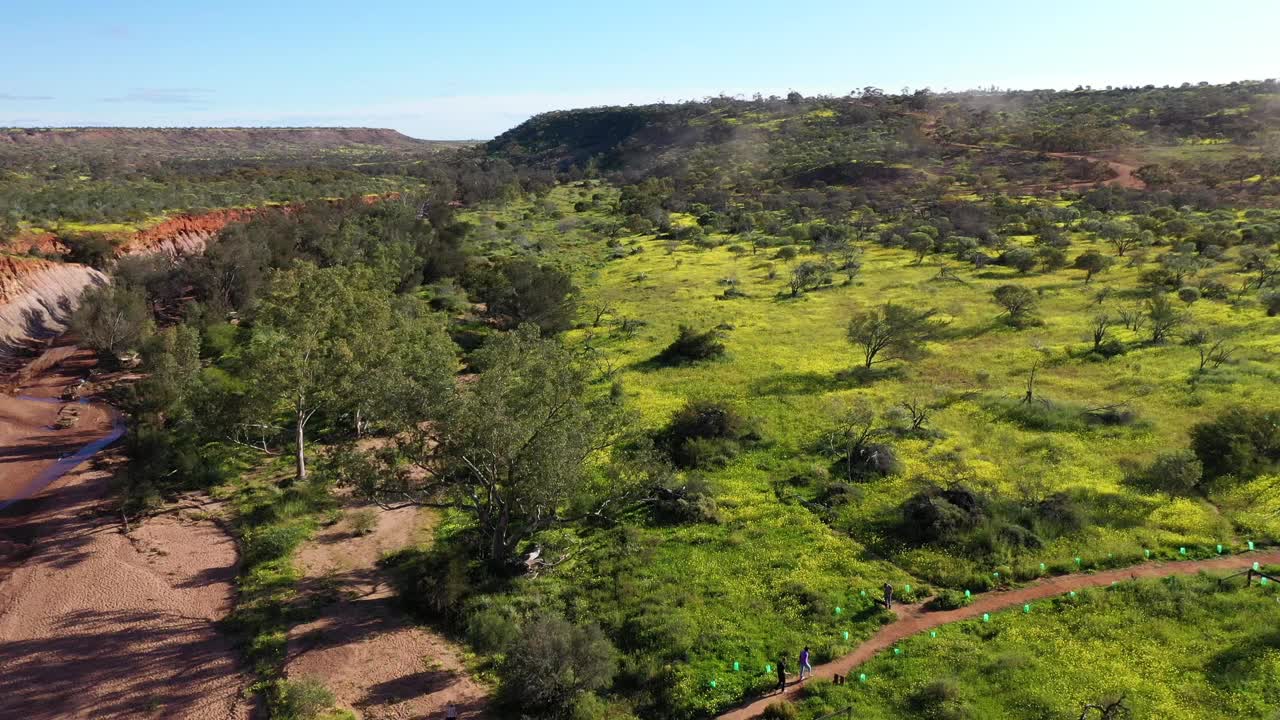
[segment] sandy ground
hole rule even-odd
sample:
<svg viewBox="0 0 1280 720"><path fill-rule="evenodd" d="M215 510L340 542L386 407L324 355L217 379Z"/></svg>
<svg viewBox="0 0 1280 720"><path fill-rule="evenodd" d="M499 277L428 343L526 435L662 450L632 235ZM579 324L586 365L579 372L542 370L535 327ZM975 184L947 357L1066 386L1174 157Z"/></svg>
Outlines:
<svg viewBox="0 0 1280 720"><path fill-rule="evenodd" d="M248 683L231 642L214 625L231 610L238 555L233 542L212 519L221 511L215 505L167 513L134 526L127 536L107 497L109 478L119 456L111 449L78 466L32 497L0 511L0 585L0 717L39 720L59 718L191 718L227 720L250 717L250 706L243 696ZM110 432L115 417L109 407L85 404L76 425L63 431L48 427L62 405L29 402L0 394L0 498L11 496L63 456ZM22 382L18 392L39 397L57 397L92 364L88 355L63 347L44 359Z"/></svg>
<svg viewBox="0 0 1280 720"><path fill-rule="evenodd" d="M344 705L355 710L364 720L443 718L447 703L456 703L462 718L483 718L487 691L467 675L458 649L441 636L412 623L399 608L392 588L386 583L376 564L381 555L407 546L426 531L431 517L416 507L379 512L376 530L363 536L352 533L349 517L321 532L298 552L298 563L304 570L312 592L331 594L335 598L315 621L292 628L286 672L290 678L311 677L323 681Z"/></svg>
<svg viewBox="0 0 1280 720"><path fill-rule="evenodd" d="M1139 579L1193 574L1208 572L1226 574L1245 571L1255 561L1264 565L1280 563L1280 551L1271 550L1204 560L1164 563L1150 563L1089 574L1064 575L1045 579L1013 590L980 594L969 606L953 610L929 612L924 609L923 603L893 607L898 619L880 630L852 652L827 664L815 667L813 677L829 678L837 674L844 675L905 638L948 623L980 617L984 614L1018 606L1080 589ZM720 720L745 720L758 717L768 705L783 699L795 701L801 698L802 684L792 681L784 693L773 693L718 716Z"/></svg>

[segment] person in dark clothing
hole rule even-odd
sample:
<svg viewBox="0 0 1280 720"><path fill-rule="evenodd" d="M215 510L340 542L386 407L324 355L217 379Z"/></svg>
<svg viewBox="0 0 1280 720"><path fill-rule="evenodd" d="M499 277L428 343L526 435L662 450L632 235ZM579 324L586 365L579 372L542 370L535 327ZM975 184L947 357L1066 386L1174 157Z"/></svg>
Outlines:
<svg viewBox="0 0 1280 720"><path fill-rule="evenodd" d="M778 682L778 692L784 692L786 687L786 671L785 660L780 658L777 663L776 667Z"/></svg>
<svg viewBox="0 0 1280 720"><path fill-rule="evenodd" d="M893 587L891 583L886 583L883 588L884 592L884 601L886 609L891 609L893 600Z"/></svg>

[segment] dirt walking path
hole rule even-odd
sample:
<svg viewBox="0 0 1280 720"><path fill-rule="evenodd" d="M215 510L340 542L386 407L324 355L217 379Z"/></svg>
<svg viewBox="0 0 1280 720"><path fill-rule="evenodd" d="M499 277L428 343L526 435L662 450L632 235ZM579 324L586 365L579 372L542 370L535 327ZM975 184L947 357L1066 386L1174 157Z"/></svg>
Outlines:
<svg viewBox="0 0 1280 720"><path fill-rule="evenodd" d="M357 711L364 720L403 720L422 718L443 718L449 702L457 705L460 718L482 718L485 712L488 690L468 676L460 650L441 636L411 622L399 606L397 596L376 564L381 556L411 545L429 531L430 514L412 506L384 512L352 504L344 520L322 531L299 551L297 562L306 572L305 589L327 602L315 621L291 629L286 673L289 678L315 677L332 690L340 703ZM352 522L356 512L376 512L376 526L366 534L355 533Z"/></svg>
<svg viewBox="0 0 1280 720"><path fill-rule="evenodd" d="M244 690L249 684L232 643L215 626L231 610L238 557L234 543L211 519L220 509L210 503L194 511L170 512L133 526L131 534L124 534L109 495L109 480L122 459L111 449L83 463L78 451L108 438L120 428L115 413L102 404L74 405L81 411L72 426L57 430L54 424L65 403L35 402L0 393L0 497L17 500L0 513L0 717L45 720L73 718L188 718L236 720L250 717ZM91 355L62 347L20 382L19 393L39 398L56 398L92 366ZM50 469L69 470L59 477L51 477Z"/></svg>
<svg viewBox="0 0 1280 720"><path fill-rule="evenodd" d="M814 668L814 677L831 678L836 674L846 675L878 653L911 636L945 624L981 617L985 613L990 613L1085 588L1109 585L1113 582L1220 571L1244 571L1253 563L1280 564L1280 549L1204 560L1161 563L1155 562L1089 574L1066 575L1048 578L1012 590L987 593L977 596L970 606L953 610L929 612L920 604L894 607L897 620L883 627L871 638L860 645L852 652L831 662ZM745 720L758 717L769 704L782 700L795 701L802 697L802 684L792 682L784 694L773 693L718 716L720 720Z"/></svg>
<svg viewBox="0 0 1280 720"><path fill-rule="evenodd" d="M1136 175L1138 166L1099 155L1063 152L1053 152L1011 147L991 147L971 144L937 141L943 146L988 152L1001 151L1043 156L1069 160L1081 160L1105 164L1115 173L1115 177L1101 181L1085 181L1051 184L1023 189L1056 190L1077 190L1090 188L1099 184L1140 190L1146 188L1145 182Z"/></svg>

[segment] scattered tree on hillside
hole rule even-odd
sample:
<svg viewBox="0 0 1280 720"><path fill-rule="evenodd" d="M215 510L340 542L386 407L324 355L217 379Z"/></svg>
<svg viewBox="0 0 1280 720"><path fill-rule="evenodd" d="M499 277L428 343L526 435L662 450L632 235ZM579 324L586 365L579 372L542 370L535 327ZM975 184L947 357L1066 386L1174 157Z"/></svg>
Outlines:
<svg viewBox="0 0 1280 720"><path fill-rule="evenodd" d="M850 321L847 331L849 341L863 350L863 368L870 369L874 364L897 360L909 361L917 359L925 354L924 345L935 338L946 323L936 317L937 311L933 309L918 311L893 303L886 303L880 307L856 313Z"/></svg>
<svg viewBox="0 0 1280 720"><path fill-rule="evenodd" d="M805 261L796 266L792 272L788 284L792 298L796 297L803 292L819 287L830 282L830 267L824 263Z"/></svg>
<svg viewBox="0 0 1280 720"><path fill-rule="evenodd" d="M1176 308L1170 300L1168 295L1161 293L1156 293L1146 302L1146 318L1149 323L1151 331L1151 342L1157 344L1165 342L1168 337L1172 333L1186 321L1185 313Z"/></svg>
<svg viewBox="0 0 1280 720"><path fill-rule="evenodd" d="M1085 282L1089 283L1095 274L1104 272L1110 268L1114 262L1112 258L1105 256L1095 250L1090 250L1083 253L1076 258L1073 264L1073 268L1085 271Z"/></svg>
<svg viewBox="0 0 1280 720"><path fill-rule="evenodd" d="M996 303L1002 307L1008 316L1009 324L1020 329L1034 319L1037 300L1035 293L1028 289L1019 285L1011 284L998 286L993 293L993 297Z"/></svg>

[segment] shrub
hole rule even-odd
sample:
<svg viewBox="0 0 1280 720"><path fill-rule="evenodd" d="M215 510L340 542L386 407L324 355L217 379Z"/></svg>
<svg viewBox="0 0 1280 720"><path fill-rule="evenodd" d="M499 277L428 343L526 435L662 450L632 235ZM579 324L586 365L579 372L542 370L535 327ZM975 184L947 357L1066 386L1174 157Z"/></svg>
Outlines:
<svg viewBox="0 0 1280 720"><path fill-rule="evenodd" d="M901 471L901 462L893 445L881 442L867 442L851 447L848 455L840 458L836 464L837 471L843 476L853 479L868 479L894 475Z"/></svg>
<svg viewBox="0 0 1280 720"><path fill-rule="evenodd" d="M924 686L911 695L909 703L914 710L925 718L936 718L940 720L950 720L968 717L968 713L963 705L959 685L953 679L938 679Z"/></svg>
<svg viewBox="0 0 1280 720"><path fill-rule="evenodd" d="M651 512L656 521L668 523L716 522L718 518L718 510L715 500L705 479L699 475L692 475L684 485L658 488Z"/></svg>
<svg viewBox="0 0 1280 720"><path fill-rule="evenodd" d="M917 494L906 501L902 507L902 535L919 542L954 542L963 533L974 528L984 518L985 502L981 497L964 487L958 486L949 489L931 488Z"/></svg>
<svg viewBox="0 0 1280 720"><path fill-rule="evenodd" d="M1230 475L1240 480L1247 480L1280 468L1280 410L1233 408L1211 421L1198 424L1191 429L1191 446L1202 465L1205 480L1214 480Z"/></svg>
<svg viewBox="0 0 1280 720"><path fill-rule="evenodd" d="M497 608L485 607L469 613L466 623L466 636L471 645L482 653L495 653L505 651L520 635L520 629L507 614Z"/></svg>
<svg viewBox="0 0 1280 720"><path fill-rule="evenodd" d="M568 707L577 696L606 687L611 683L617 668L617 651L596 625L577 626L554 614L544 613L529 621L517 641L511 645L499 670L501 681L500 699L507 705L522 712L544 713Z"/></svg>
<svg viewBox="0 0 1280 720"><path fill-rule="evenodd" d="M706 467L724 463L736 455L742 444L757 441L758 437L753 422L726 403L711 401L691 401L678 411L666 428L658 435L658 444L666 449L673 463L680 468Z"/></svg>
<svg viewBox="0 0 1280 720"><path fill-rule="evenodd" d="M999 260L1001 264L1014 269L1023 274L1028 273L1035 268L1039 261L1035 253L1028 249L1022 248L1014 248L1007 251L1001 255Z"/></svg>
<svg viewBox="0 0 1280 720"><path fill-rule="evenodd" d="M700 332L688 326L680 325L676 339L656 357L656 361L669 365L687 364L724 355L725 348L715 329Z"/></svg>
<svg viewBox="0 0 1280 720"><path fill-rule="evenodd" d="M309 527L299 523L275 524L246 529L243 536L243 554L245 562L250 565L283 557L291 553L309 535Z"/></svg>
<svg viewBox="0 0 1280 720"><path fill-rule="evenodd" d="M972 603L972 598L965 596L963 592L958 590L942 590L929 602L929 608L933 610L952 610L967 606Z"/></svg>
<svg viewBox="0 0 1280 720"><path fill-rule="evenodd" d="M1264 293L1261 297L1261 301L1266 311L1268 317L1274 317L1280 314L1280 290Z"/></svg>
<svg viewBox="0 0 1280 720"><path fill-rule="evenodd" d="M1183 494L1193 491L1201 482L1203 475L1203 465L1194 452L1187 448L1161 453L1144 474L1145 485L1170 493Z"/></svg>
<svg viewBox="0 0 1280 720"><path fill-rule="evenodd" d="M371 508L363 508L351 512L348 516L348 521L352 531L355 535L362 536L370 534L377 528L378 522L378 515L377 511Z"/></svg>
<svg viewBox="0 0 1280 720"><path fill-rule="evenodd" d="M271 704L271 717L280 720L316 720L333 707L336 700L334 695L321 681L311 678L303 678L296 680L281 680L276 683Z"/></svg>
<svg viewBox="0 0 1280 720"><path fill-rule="evenodd" d="M761 714L762 720L797 720L799 713L795 706L791 703L786 701L779 701L769 704Z"/></svg>

